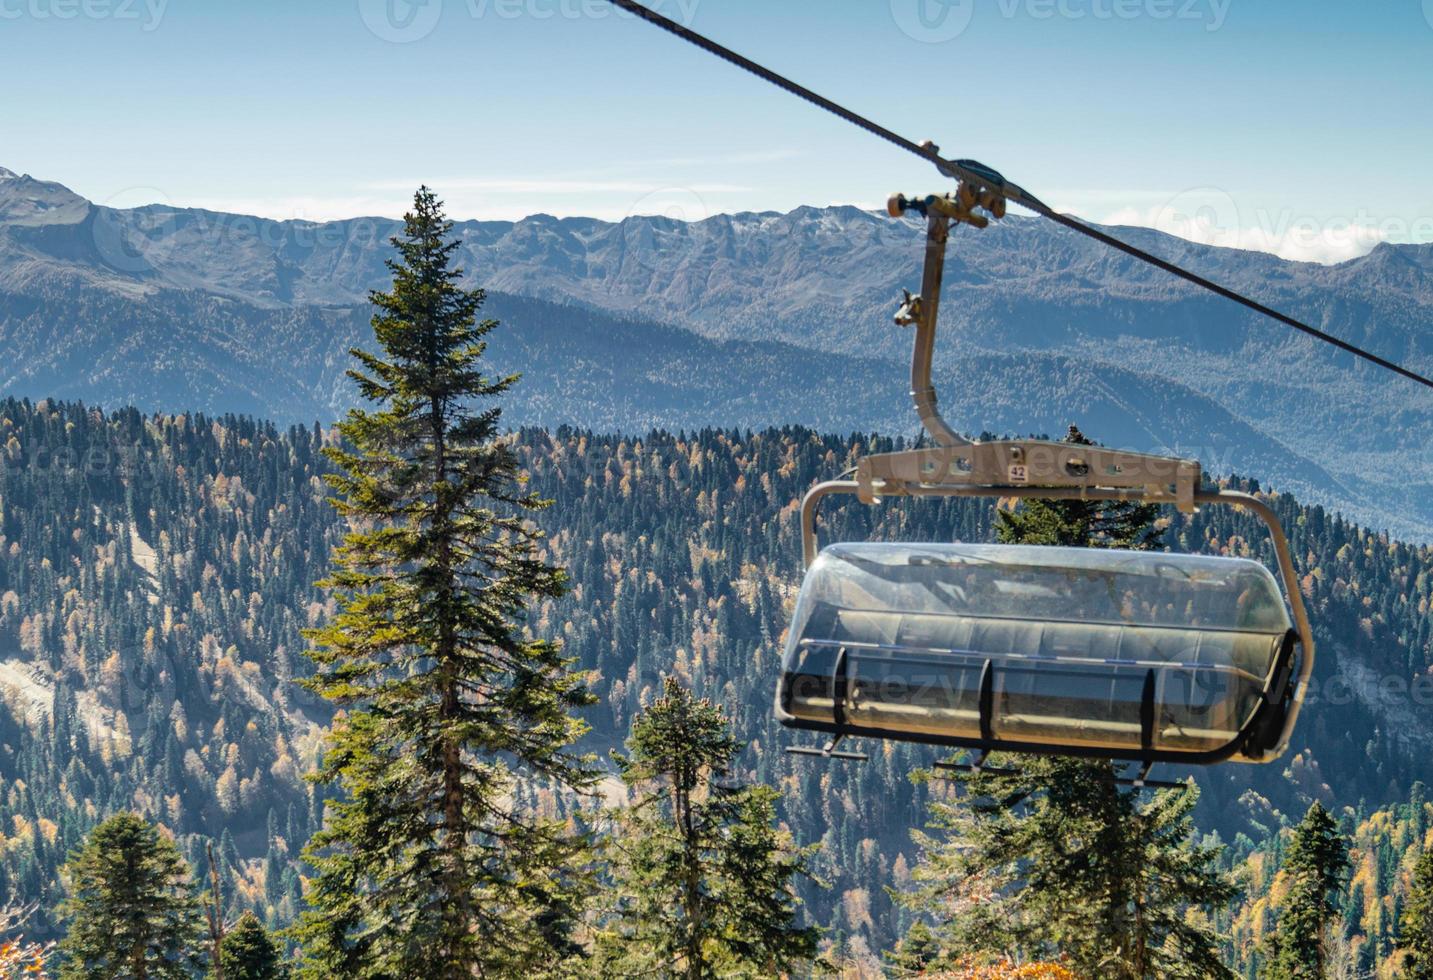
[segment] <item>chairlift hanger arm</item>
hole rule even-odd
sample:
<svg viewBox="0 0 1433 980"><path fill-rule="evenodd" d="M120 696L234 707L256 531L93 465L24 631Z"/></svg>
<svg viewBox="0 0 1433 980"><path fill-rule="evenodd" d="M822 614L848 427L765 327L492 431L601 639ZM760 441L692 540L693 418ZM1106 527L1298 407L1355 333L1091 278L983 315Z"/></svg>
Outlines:
<svg viewBox="0 0 1433 980"><path fill-rule="evenodd" d="M935 443L934 447L863 456L855 471L861 499L868 504L883 494L914 493L921 487L948 484L993 486L1006 484L1072 488L1082 492L1097 487L1142 491L1148 499L1173 503L1182 511L1191 513L1202 476L1199 462L1047 440L972 441L957 434L941 415L932 379L933 357L946 251L952 222L981 228L1004 214L1004 201L991 191L961 183L955 194L914 199L893 195L887 209L895 217L914 209L928 219L921 293L914 297L907 291L894 322L914 328L911 370L911 397L920 421Z"/></svg>
<svg viewBox="0 0 1433 980"><path fill-rule="evenodd" d="M937 445L947 447L969 445L969 440L959 435L945 421L938 410L938 399L933 383L932 374L939 305L950 220L949 216L933 211L928 215L928 224L921 292L918 296L905 295L905 300L895 319L898 324L915 326L915 335L912 358L910 392L918 417Z"/></svg>
<svg viewBox="0 0 1433 980"><path fill-rule="evenodd" d="M962 179L954 194L928 196L922 199L911 199L897 193L889 198L887 209L890 216L899 217L912 210L927 218L927 232L920 294L914 297L907 291L894 319L897 325L915 327L911 372L911 396L919 419L938 447L970 447L970 441L953 430L939 413L937 396L932 380L934 349L947 245L952 225L964 223L982 229L988 226L990 218L1002 218L1005 213L1005 199L1000 192L983 183L975 184ZM927 141L921 147L936 153L934 145Z"/></svg>

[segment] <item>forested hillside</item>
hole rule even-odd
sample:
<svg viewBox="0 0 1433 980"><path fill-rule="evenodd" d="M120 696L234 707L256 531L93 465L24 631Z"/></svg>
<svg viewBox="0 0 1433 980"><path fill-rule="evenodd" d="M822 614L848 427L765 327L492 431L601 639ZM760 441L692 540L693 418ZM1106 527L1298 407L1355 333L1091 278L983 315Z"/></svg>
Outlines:
<svg viewBox="0 0 1433 980"><path fill-rule="evenodd" d="M0 404L0 807L0 886L50 903L56 866L102 816L128 807L172 829L197 866L209 837L239 886L230 898L275 923L289 920L300 898L297 848L313 830L318 801L300 775L312 766L327 711L290 682L309 671L299 631L332 611L314 586L341 528L326 502L319 448L332 434L232 417L160 416L12 400ZM593 680L590 747L604 755L624 737L634 712L670 673L722 704L744 746L737 766L780 791L781 815L802 842L821 844L816 870L832 887L808 890L810 915L857 948L885 948L904 925L883 890L903 883L914 857L908 834L924 822L924 794L907 775L936 757L930 748L874 744L869 763L819 762L782 753L793 740L769 714L780 642L799 574L796 502L809 484L843 471L873 441L796 429L617 436L563 428L514 434L533 490L556 503L541 515L553 558L569 570L573 591L533 612L532 630L562 640ZM1275 494L1319 632L1318 687L1287 757L1271 767L1225 766L1201 772L1200 827L1232 843L1231 861L1253 853L1316 798L1360 823L1378 808L1407 801L1415 781L1429 779L1433 727L1427 720L1433 551L1395 542ZM989 507L948 501L832 506L824 536L985 539L993 521ZM1258 523L1232 511L1207 509L1188 518L1171 514L1165 541L1177 549L1270 557ZM1396 900L1398 875L1377 857L1357 884L1358 931L1385 946L1389 919L1367 911ZM1264 922L1257 908L1232 918L1237 944ZM1268 887L1267 863L1249 887L1256 897Z"/></svg>
<svg viewBox="0 0 1433 980"><path fill-rule="evenodd" d="M312 583L324 570L334 522L320 490L316 437L300 428L286 434L249 420L147 419L132 411L106 416L77 405L32 406L8 401L0 411L0 451L3 455L3 568L0 572L0 683L7 705L0 717L0 776L6 816L0 877L23 896L56 898L55 868L99 818L130 807L162 821L189 843L192 861L201 851L195 835L212 835L237 872L244 898L290 916L300 893L290 858L312 829L316 803L303 779L326 714L288 680L303 661L300 630L321 612Z"/></svg>

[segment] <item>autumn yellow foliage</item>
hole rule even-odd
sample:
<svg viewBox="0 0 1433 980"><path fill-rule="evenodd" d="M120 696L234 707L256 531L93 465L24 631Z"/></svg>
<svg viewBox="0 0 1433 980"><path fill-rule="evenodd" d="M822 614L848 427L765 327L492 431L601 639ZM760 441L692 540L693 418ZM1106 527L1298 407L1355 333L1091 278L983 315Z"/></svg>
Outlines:
<svg viewBox="0 0 1433 980"><path fill-rule="evenodd" d="M47 976L44 969L44 959L42 951L37 947L17 941L0 941L0 980L20 980L24 978L39 980Z"/></svg>
<svg viewBox="0 0 1433 980"><path fill-rule="evenodd" d="M45 969L45 960L51 951L51 947L28 942L19 937L7 939L0 939L0 980L45 980L49 975ZM0 910L0 925L13 924L14 916L6 917L4 910Z"/></svg>
<svg viewBox="0 0 1433 980"><path fill-rule="evenodd" d="M1075 974L1057 963L1035 962L1016 964L1008 960L1001 960L993 963L979 962L973 959L965 959L952 970L926 975L931 980L1077 980Z"/></svg>

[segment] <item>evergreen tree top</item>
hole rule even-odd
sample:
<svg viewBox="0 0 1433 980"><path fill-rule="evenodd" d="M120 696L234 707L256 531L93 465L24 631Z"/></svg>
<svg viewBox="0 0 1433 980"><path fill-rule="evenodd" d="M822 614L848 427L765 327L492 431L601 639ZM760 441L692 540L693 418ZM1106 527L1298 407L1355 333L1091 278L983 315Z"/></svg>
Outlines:
<svg viewBox="0 0 1433 980"><path fill-rule="evenodd" d="M328 748L315 779L340 790L304 854L314 869L306 912L292 933L304 946L303 976L415 976L439 965L446 977L523 974L570 955L570 928L585 876L586 836L566 821L531 804L535 789L584 790L597 779L589 760L571 749L586 727L572 712L592 702L583 680L555 642L532 638L525 624L531 606L564 595L567 576L545 559L542 533L527 516L548 503L527 492L512 440L500 431L497 399L518 379L484 373L485 337L498 323L477 318L484 292L459 287L463 273L451 261L458 244L436 196L424 186L393 242L392 288L372 295L377 353L353 349L360 366L349 372L370 408L354 408L339 428L347 443L324 449L339 471L330 476L335 506L355 526L332 555L334 571L322 584L338 593L340 611L327 625L307 632L318 671L303 683L349 710L329 733Z"/></svg>
<svg viewBox="0 0 1433 980"><path fill-rule="evenodd" d="M220 947L220 959L224 980L282 980L289 975L282 961L282 950L255 915L246 910L225 934Z"/></svg>
<svg viewBox="0 0 1433 980"><path fill-rule="evenodd" d="M1305 816L1295 828L1286 851L1284 868L1290 875L1308 875L1326 891L1336 888L1340 877L1348 867L1348 845L1333 816L1316 800L1310 806Z"/></svg>
<svg viewBox="0 0 1433 980"><path fill-rule="evenodd" d="M816 953L817 930L800 923L793 879L809 875L807 861L812 849L795 847L787 834L774 826L776 793L771 787L719 785L712 778L728 768L738 748L719 709L667 677L661 696L645 707L632 724L628 758L618 760L624 780L635 789L633 805L617 814L607 851L611 856L612 889L596 942L596 960L601 976L678 976L693 980L778 976L810 962Z"/></svg>
<svg viewBox="0 0 1433 980"><path fill-rule="evenodd" d="M197 962L198 908L190 887L190 870L172 841L134 813L120 813L98 825L84 845L73 853L63 872L71 895L62 907L71 922L60 949L65 959L61 978L89 978L97 976L188 978Z"/></svg>
<svg viewBox="0 0 1433 980"><path fill-rule="evenodd" d="M729 727L720 710L707 699L697 698L672 677L664 680L663 692L635 721L627 743L631 756L617 759L624 779L630 784L661 777L668 777L682 790L694 789L705 773L725 771L741 745L730 733Z"/></svg>

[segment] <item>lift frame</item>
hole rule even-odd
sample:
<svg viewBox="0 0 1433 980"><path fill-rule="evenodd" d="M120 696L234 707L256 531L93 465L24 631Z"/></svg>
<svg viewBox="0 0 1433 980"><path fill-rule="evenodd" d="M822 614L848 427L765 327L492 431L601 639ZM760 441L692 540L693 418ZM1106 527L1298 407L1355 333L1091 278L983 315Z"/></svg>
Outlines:
<svg viewBox="0 0 1433 980"><path fill-rule="evenodd" d="M1148 767L1158 761L1204 764L1229 760L1269 762L1281 755L1288 746L1304 701L1314 666L1314 641L1285 534L1276 514L1263 500L1245 492L1203 488L1199 461L1046 440L971 441L955 432L941 416L931 373L945 257L951 221L982 228L1004 214L1005 200L993 186L961 182L955 194L914 199L895 194L887 206L892 217L914 211L926 217L927 227L921 294L906 293L895 323L914 327L910 390L913 405L934 446L866 456L859 460L853 479L828 481L816 485L802 498L801 519L804 564L809 568L819 552L816 524L820 503L833 495L853 495L868 505L889 497L979 497L983 498L1108 501L1167 504L1189 514L1202 505L1232 506L1253 512L1269 530L1284 591L1291 607L1299 643L1299 663L1290 701L1278 739L1270 752L1241 755L1241 742L1201 754L1149 750L1141 753L1004 741L995 738L965 739L849 728L844 725L804 722L796 727L829 732L833 737L823 749L794 748L788 751L831 758L861 759L863 754L835 750L845 736L886 738L972 749L980 753L975 766L982 766L986 751L999 751L1136 760L1142 768L1130 785L1149 786ZM942 767L959 769L963 764L949 763ZM1274 677L1291 668L1286 662Z"/></svg>

